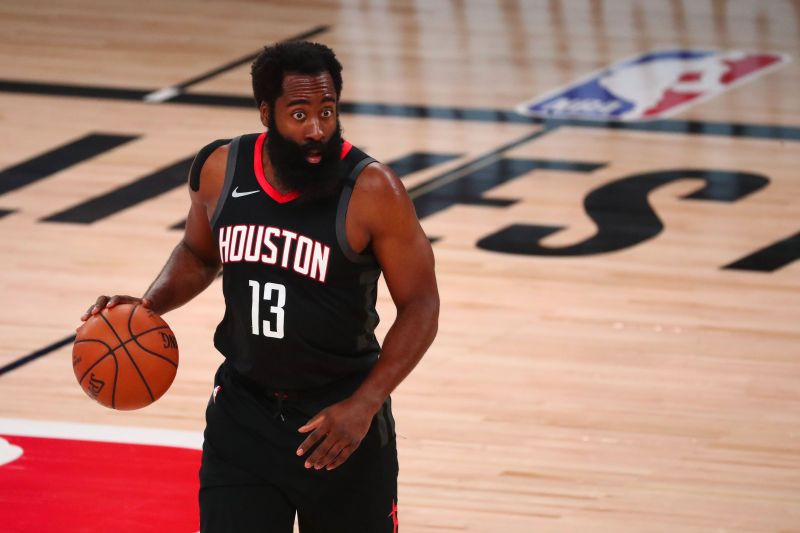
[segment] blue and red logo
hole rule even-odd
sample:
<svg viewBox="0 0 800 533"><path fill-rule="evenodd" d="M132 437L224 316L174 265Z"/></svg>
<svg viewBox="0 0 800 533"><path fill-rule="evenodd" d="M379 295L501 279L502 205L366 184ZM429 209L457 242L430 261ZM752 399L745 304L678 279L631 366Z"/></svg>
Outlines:
<svg viewBox="0 0 800 533"><path fill-rule="evenodd" d="M689 106L717 95L735 86L753 79L788 62L790 57L785 54L711 50L663 50L643 54L617 63L565 87L520 105L516 109L518 113L528 116L550 118L575 118L608 121L633 121L659 119L676 113Z"/></svg>

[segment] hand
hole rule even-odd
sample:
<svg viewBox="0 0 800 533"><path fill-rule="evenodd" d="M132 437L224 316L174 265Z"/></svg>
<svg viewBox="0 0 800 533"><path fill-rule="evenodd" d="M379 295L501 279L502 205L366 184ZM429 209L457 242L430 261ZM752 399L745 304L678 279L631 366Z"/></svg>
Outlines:
<svg viewBox="0 0 800 533"><path fill-rule="evenodd" d="M129 296L117 295L110 297L102 295L97 298L96 303L91 306L81 317L80 320L84 322L92 316L97 314L104 308L111 308L119 304L139 304L145 307L149 307L151 305L151 301L147 298L143 299Z"/></svg>
<svg viewBox="0 0 800 533"><path fill-rule="evenodd" d="M358 447L369 429L374 413L364 404L350 398L332 405L321 411L306 424L297 430L301 433L311 432L297 450L297 455L301 456L319 442L318 446L305 462L305 467L310 468L331 470L343 464Z"/></svg>

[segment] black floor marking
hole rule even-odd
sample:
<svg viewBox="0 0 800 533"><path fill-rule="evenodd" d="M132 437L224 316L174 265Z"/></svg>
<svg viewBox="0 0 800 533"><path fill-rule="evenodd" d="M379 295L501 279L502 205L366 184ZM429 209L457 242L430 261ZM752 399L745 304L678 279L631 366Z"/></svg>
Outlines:
<svg viewBox="0 0 800 533"><path fill-rule="evenodd" d="M92 158L138 138L138 136L100 133L86 135L76 140L50 150L0 172L0 195L4 194L36 182L58 172Z"/></svg>
<svg viewBox="0 0 800 533"><path fill-rule="evenodd" d="M409 189L409 194L416 205L416 199L421 197L436 189L450 182L455 181L468 174L493 163L501 159L502 154L509 150L516 148L554 131L557 129L558 125L546 125L546 126L522 137L490 151L478 157L444 173L433 177Z"/></svg>
<svg viewBox="0 0 800 533"><path fill-rule="evenodd" d="M622 176L596 187L587 193L583 201L584 211L597 229L594 234L577 242L556 246L542 245L542 239L566 228L562 226L537 224L512 224L481 238L477 242L478 248L488 251L532 256L563 257L587 256L624 250L654 238L664 230L664 224L658 213L649 202L649 197L652 192L671 183L689 178L702 181L702 186L681 197L686 200L724 202L735 202L767 186L770 180L763 175L712 169L677 168ZM573 162L573 171L590 172L605 165L596 163L593 168L583 163L582 171L577 162Z"/></svg>
<svg viewBox="0 0 800 533"><path fill-rule="evenodd" d="M432 152L414 152L388 163L388 166L401 178L422 170L459 158L462 154L430 153Z"/></svg>
<svg viewBox="0 0 800 533"><path fill-rule="evenodd" d="M49 96L75 97L135 101L141 101L145 95L153 91L142 89L124 89L111 87L78 85L71 84L7 80L0 80L0 92Z"/></svg>
<svg viewBox="0 0 800 533"><path fill-rule="evenodd" d="M91 199L65 210L42 219L42 221L87 224L93 223L123 210L160 195L185 184L193 157L180 161L103 195Z"/></svg>
<svg viewBox="0 0 800 533"><path fill-rule="evenodd" d="M73 334L52 344L23 357L20 358L0 368L0 376L8 372L35 360L69 344L73 343L77 336Z"/></svg>
<svg viewBox="0 0 800 533"><path fill-rule="evenodd" d="M0 218L2 218L6 216L15 212L15 210L9 209L0 208Z"/></svg>
<svg viewBox="0 0 800 533"><path fill-rule="evenodd" d="M745 257L723 267L724 269L754 271L759 272L773 272L797 260L800 260L800 232L799 232L787 238L774 243Z"/></svg>
<svg viewBox="0 0 800 533"><path fill-rule="evenodd" d="M500 185L537 169L583 172L592 172L604 164L578 162L561 160L546 160L519 158L501 158L463 176L457 180L445 184L414 199L415 208L420 219L429 216L454 205L468 205L494 207L506 207L515 203L517 199L484 198L482 194Z"/></svg>
<svg viewBox="0 0 800 533"><path fill-rule="evenodd" d="M609 122L582 120L528 118L506 109L472 108L463 108L443 106L423 106L342 101L339 110L345 114L418 118L432 118L448 120L529 124L544 124L552 127L563 126L683 134L710 135L715 136L770 139L789 141L800 141L800 127L780 126L760 124L676 120L668 119L645 122ZM0 80L0 92L140 101L155 90L149 89L123 89L99 86L83 86L54 83L7 80ZM236 96L208 93L181 93L168 101L168 103L221 107L254 108L255 104L251 96Z"/></svg>

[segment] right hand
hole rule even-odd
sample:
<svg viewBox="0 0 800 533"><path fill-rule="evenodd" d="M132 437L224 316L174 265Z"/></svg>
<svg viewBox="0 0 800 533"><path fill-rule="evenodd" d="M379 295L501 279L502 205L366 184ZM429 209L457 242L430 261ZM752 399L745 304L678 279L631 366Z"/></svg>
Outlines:
<svg viewBox="0 0 800 533"><path fill-rule="evenodd" d="M140 298L122 295L116 295L109 297L105 295L101 295L97 299L96 303L89 307L89 308L81 317L81 321L85 322L92 316L97 314L105 308L109 309L119 304L139 304L145 307L149 307L151 305L151 301L147 298Z"/></svg>

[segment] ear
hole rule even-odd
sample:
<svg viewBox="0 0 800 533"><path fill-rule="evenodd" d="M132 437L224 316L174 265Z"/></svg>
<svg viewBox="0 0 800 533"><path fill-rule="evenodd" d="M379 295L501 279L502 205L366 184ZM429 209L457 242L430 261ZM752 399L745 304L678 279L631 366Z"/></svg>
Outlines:
<svg viewBox="0 0 800 533"><path fill-rule="evenodd" d="M269 106L263 100L259 106L260 118L262 123L264 127L268 127L269 121Z"/></svg>

